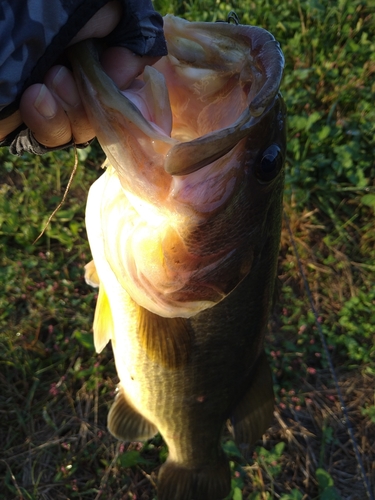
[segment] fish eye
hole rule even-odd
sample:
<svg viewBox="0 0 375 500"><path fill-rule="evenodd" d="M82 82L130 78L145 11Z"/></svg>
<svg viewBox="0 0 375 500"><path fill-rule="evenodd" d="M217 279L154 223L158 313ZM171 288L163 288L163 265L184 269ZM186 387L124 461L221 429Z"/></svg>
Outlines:
<svg viewBox="0 0 375 500"><path fill-rule="evenodd" d="M273 180L277 176L281 169L283 164L283 156L280 147L275 144L273 144L266 149L261 156L260 160L257 164L255 174L259 181L263 183L267 183Z"/></svg>

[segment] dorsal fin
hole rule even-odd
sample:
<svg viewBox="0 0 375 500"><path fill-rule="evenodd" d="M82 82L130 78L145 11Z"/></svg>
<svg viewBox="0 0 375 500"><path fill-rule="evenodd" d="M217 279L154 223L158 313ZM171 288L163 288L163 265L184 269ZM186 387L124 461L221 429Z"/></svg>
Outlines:
<svg viewBox="0 0 375 500"><path fill-rule="evenodd" d="M188 361L191 349L193 338L193 332L187 319L178 317L172 318L164 318L153 313L144 308L139 306L139 315L138 320L140 340L148 355L152 360L170 368L176 368L184 364Z"/></svg>

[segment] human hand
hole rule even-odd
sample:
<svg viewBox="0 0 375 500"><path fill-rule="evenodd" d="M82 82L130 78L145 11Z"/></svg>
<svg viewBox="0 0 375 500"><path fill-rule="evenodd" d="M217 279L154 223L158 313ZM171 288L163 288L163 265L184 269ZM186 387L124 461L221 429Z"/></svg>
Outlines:
<svg viewBox="0 0 375 500"><path fill-rule="evenodd" d="M73 139L76 144L83 144L92 139L95 134L88 120L71 71L63 66L54 66L45 74L44 83L33 84L25 90L22 96L18 110L6 119L0 121L0 141L23 123L31 130L34 137L37 141L48 148L55 148L68 143ZM139 56L124 47L111 47L103 52L102 61L104 69L121 89L126 88L136 76L142 72L145 66L155 63L160 57ZM88 38L102 38L112 32L121 17L122 11L120 3L116 0L108 3L95 14L71 41L69 45Z"/></svg>

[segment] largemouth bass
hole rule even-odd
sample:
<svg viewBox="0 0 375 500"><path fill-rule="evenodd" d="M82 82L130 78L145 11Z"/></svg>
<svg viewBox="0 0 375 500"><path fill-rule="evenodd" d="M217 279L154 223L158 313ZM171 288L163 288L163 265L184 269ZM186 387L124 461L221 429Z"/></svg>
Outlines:
<svg viewBox="0 0 375 500"><path fill-rule="evenodd" d="M84 43L74 48L71 59L85 107L107 159L106 170L90 189L86 214L87 229L93 260L86 268L86 281L99 287L94 323L94 341L99 353L111 339L119 380L118 393L109 413L108 428L116 438L128 441L149 439L159 430L168 446L169 457L158 473L158 500L220 500L230 493L230 468L221 446L222 429L229 420L237 444L252 444L263 434L272 419L274 401L271 375L263 345L273 295L281 225L285 147L285 106L278 90L285 62L279 46L271 34L261 28L223 23L192 23L167 15L164 26L169 55L144 72L126 91L120 92L100 67L94 46Z"/></svg>

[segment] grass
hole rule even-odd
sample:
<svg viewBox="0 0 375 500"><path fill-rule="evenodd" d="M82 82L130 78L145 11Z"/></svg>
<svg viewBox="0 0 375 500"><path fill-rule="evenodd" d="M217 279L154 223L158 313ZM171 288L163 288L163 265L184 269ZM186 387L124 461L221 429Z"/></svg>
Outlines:
<svg viewBox="0 0 375 500"><path fill-rule="evenodd" d="M94 354L91 332L95 294L83 281L83 266L91 259L84 227L84 208L88 188L100 174L102 152L94 143L88 151L80 152L80 165L68 198L39 242L32 244L61 198L74 163L73 152L57 152L40 157L13 157L4 149L0 151L0 279L3 287L0 296L0 475L3 479L1 496L6 499L153 499L157 468L166 457L166 449L159 436L146 443L119 444L106 430L106 417L116 387L116 376L110 348L100 355ZM239 2L158 0L154 4L162 13L173 12L190 20L223 20L233 8L243 23L260 25L272 32L281 43L287 61L282 89L289 113L287 176L284 205L319 316L372 491L375 487L375 285L375 161L375 113L373 103L375 88L375 2L312 0L243 1ZM237 500L313 500L359 499L367 498L336 391L299 271L288 231L283 229L279 264L280 290L278 304L270 322L267 351L272 362L276 396L275 421L246 462L229 439L224 443L232 465L232 499Z"/></svg>

